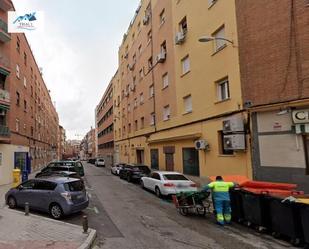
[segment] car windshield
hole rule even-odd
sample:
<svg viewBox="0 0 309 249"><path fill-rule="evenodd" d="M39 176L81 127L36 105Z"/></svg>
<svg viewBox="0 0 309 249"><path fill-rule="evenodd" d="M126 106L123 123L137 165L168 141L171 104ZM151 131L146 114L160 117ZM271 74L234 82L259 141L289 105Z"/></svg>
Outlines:
<svg viewBox="0 0 309 249"><path fill-rule="evenodd" d="M74 166L75 163L73 162L58 162L54 163L54 166Z"/></svg>
<svg viewBox="0 0 309 249"><path fill-rule="evenodd" d="M64 184L64 187L66 191L73 192L80 191L84 190L84 183L83 185L82 181L72 181L74 182L69 182Z"/></svg>
<svg viewBox="0 0 309 249"><path fill-rule="evenodd" d="M97 161L103 162L104 160L105 159L100 159Z"/></svg>
<svg viewBox="0 0 309 249"><path fill-rule="evenodd" d="M52 171L71 171L76 172L76 169L73 167L60 167L54 166L56 167L52 167Z"/></svg>
<svg viewBox="0 0 309 249"><path fill-rule="evenodd" d="M139 170L140 170L148 174L149 172L150 174L150 169L146 166L138 166Z"/></svg>
<svg viewBox="0 0 309 249"><path fill-rule="evenodd" d="M164 174L163 176L164 180L177 180L175 181L180 180L188 180L184 175L178 174Z"/></svg>

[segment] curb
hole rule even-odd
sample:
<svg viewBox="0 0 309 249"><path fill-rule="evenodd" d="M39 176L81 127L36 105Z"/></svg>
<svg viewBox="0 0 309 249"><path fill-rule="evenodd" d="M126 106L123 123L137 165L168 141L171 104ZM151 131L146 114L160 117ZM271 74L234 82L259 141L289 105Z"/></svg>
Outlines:
<svg viewBox="0 0 309 249"><path fill-rule="evenodd" d="M87 238L82 245L77 248L79 249L90 249L92 246L96 238L96 230L92 229L89 229L90 231Z"/></svg>

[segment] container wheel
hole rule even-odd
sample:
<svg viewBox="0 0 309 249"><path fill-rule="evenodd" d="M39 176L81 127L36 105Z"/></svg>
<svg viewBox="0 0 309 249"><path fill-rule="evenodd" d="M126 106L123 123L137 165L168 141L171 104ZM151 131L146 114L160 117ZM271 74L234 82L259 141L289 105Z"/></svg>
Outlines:
<svg viewBox="0 0 309 249"><path fill-rule="evenodd" d="M189 212L188 208L182 207L183 208L179 208L179 213L184 216L187 216Z"/></svg>
<svg viewBox="0 0 309 249"><path fill-rule="evenodd" d="M206 214L206 207L197 207L196 210L197 214L201 216L205 216Z"/></svg>
<svg viewBox="0 0 309 249"><path fill-rule="evenodd" d="M301 244L301 240L298 238L292 238L294 239L290 239L292 240L290 241L293 246L299 246Z"/></svg>
<svg viewBox="0 0 309 249"><path fill-rule="evenodd" d="M271 234L274 238L278 239L280 237L280 233L278 232L272 232L272 234Z"/></svg>
<svg viewBox="0 0 309 249"><path fill-rule="evenodd" d="M256 228L257 232L261 233L265 231L265 228L261 226L257 226Z"/></svg>

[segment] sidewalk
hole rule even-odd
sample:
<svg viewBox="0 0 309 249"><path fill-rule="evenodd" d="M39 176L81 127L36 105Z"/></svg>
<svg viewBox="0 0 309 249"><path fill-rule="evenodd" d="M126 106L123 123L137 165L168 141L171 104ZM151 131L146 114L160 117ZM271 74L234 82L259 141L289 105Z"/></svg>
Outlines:
<svg viewBox="0 0 309 249"><path fill-rule="evenodd" d="M9 209L5 204L5 193L13 186L10 184L0 186L0 222L1 226L0 233L0 249L39 249L43 248L58 249L87 249L91 247L96 237L96 230L92 229L88 229L88 234L84 234L81 226L71 224L32 214L26 217L22 211L14 210Z"/></svg>

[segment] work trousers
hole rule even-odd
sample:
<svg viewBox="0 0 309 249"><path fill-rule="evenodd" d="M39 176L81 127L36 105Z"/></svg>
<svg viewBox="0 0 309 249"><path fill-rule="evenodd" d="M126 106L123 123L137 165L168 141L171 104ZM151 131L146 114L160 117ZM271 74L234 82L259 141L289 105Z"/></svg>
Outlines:
<svg viewBox="0 0 309 249"><path fill-rule="evenodd" d="M222 225L223 225L226 223L230 223L231 221L231 210L230 201L228 200L218 200L214 199L214 206L216 213L217 222Z"/></svg>

